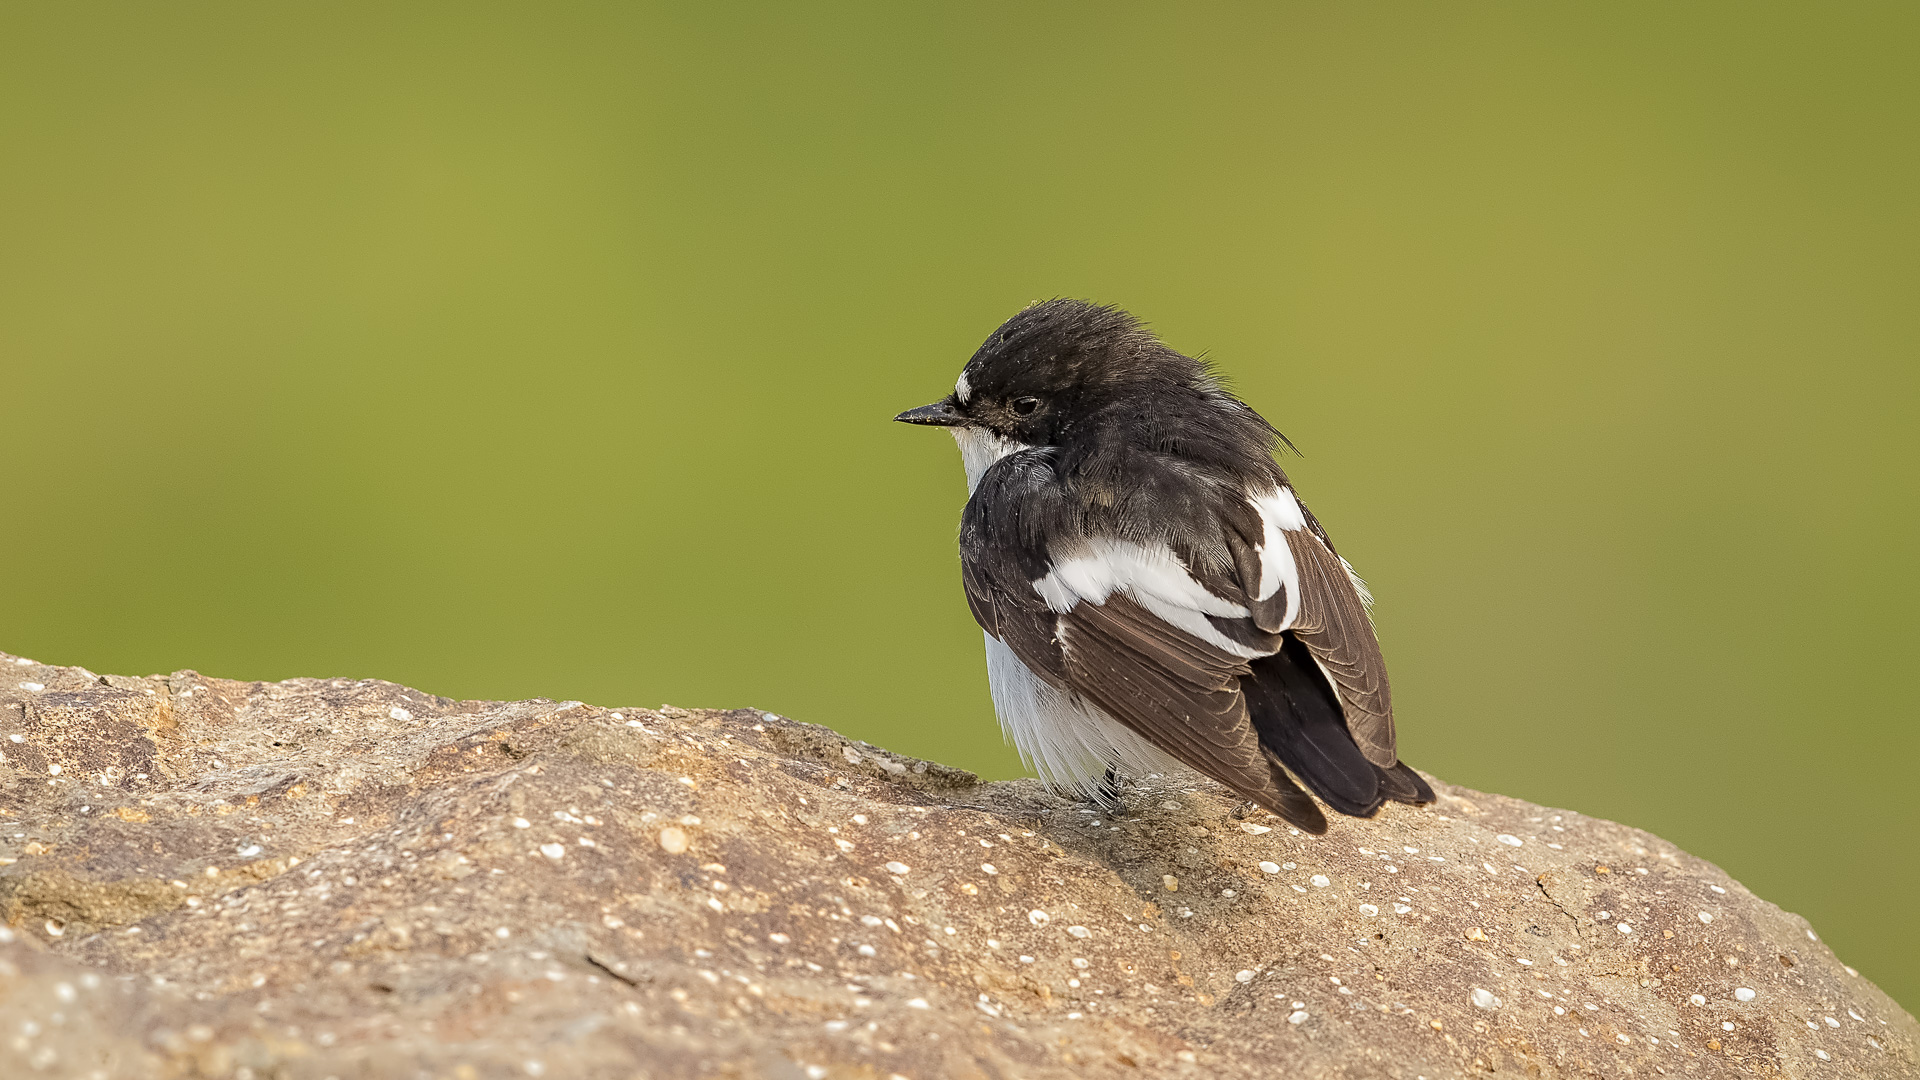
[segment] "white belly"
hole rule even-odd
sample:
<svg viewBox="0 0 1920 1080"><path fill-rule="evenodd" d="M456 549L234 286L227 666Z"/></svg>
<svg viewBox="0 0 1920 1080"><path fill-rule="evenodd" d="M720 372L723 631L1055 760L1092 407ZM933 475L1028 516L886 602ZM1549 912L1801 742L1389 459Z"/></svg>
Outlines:
<svg viewBox="0 0 1920 1080"><path fill-rule="evenodd" d="M1099 799L1100 782L1110 764L1134 774L1166 773L1182 769L1177 761L1075 694L1057 689L1032 673L1004 643L984 634L991 696L1005 735L1013 742L1024 760L1050 788Z"/></svg>

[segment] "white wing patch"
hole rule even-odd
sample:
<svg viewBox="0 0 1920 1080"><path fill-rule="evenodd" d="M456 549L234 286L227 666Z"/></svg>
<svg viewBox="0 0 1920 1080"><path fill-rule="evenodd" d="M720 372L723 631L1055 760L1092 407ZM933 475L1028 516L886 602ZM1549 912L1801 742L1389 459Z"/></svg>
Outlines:
<svg viewBox="0 0 1920 1080"><path fill-rule="evenodd" d="M1235 656L1250 659L1268 655L1226 637L1206 617L1245 618L1251 613L1245 606L1220 598L1198 583L1167 545L1096 536L1064 552L1052 552L1054 563L1048 574L1032 584L1036 592L1053 612L1065 613L1082 601L1100 605L1118 590L1170 625ZM1266 600L1282 587L1286 588L1287 609L1282 630L1293 625L1299 615L1301 602L1298 570L1283 532L1303 530L1307 526L1299 503L1288 488L1280 487L1248 500L1262 518L1264 534L1259 548L1260 578L1255 599Z"/></svg>
<svg viewBox="0 0 1920 1080"><path fill-rule="evenodd" d="M1009 455L1032 448L1030 445L1003 438L984 428L969 425L949 428L960 450L966 475L969 495L976 489L981 478L991 466Z"/></svg>
<svg viewBox="0 0 1920 1080"><path fill-rule="evenodd" d="M1249 659L1268 655L1227 638L1205 617L1244 618L1250 614L1247 608L1214 595L1196 581L1167 545L1100 537L1087 540L1065 559L1057 555L1049 573L1032 585L1051 610L1063 614L1081 602L1103 604L1115 591L1124 590L1136 602L1158 618L1176 628L1236 656Z"/></svg>
<svg viewBox="0 0 1920 1080"><path fill-rule="evenodd" d="M985 640L990 692L1003 729L1024 760L1052 789L1072 791L1083 797L1098 797L1106 768L1111 764L1138 775L1183 771L1179 763L1075 693L1056 688L1032 673L1004 643L987 634Z"/></svg>
<svg viewBox="0 0 1920 1080"><path fill-rule="evenodd" d="M1283 532L1304 530L1306 526L1303 511L1289 487L1279 487L1249 500L1262 519L1264 537L1257 550L1260 556L1261 572L1255 600L1266 600L1284 585L1286 590L1287 608L1282 629L1291 627L1299 615L1301 599L1298 570Z"/></svg>

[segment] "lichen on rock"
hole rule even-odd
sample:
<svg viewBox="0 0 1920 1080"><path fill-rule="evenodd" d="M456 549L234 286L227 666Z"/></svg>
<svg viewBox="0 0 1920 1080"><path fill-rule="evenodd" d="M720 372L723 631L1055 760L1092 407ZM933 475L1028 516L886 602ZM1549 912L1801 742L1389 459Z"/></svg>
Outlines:
<svg viewBox="0 0 1920 1080"><path fill-rule="evenodd" d="M0 657L0 1075L291 1077L433 1075L877 1077L1235 1075L1447 1077L1486 1071L1544 1076L1917 1075L1915 1020L1834 956L1806 923L1752 895L1717 869L1638 829L1434 782L1441 800L1306 836L1263 814L1238 823L1226 793L1191 776L1132 778L1119 813L1052 798L1031 781L990 783L759 710L606 709L569 701L460 702L373 680L222 681L187 672L136 680Z"/></svg>

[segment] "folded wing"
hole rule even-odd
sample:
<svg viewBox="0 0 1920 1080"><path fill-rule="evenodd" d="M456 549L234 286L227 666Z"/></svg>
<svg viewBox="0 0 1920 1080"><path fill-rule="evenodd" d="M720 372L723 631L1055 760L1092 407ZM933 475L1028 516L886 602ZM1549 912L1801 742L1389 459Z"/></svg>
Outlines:
<svg viewBox="0 0 1920 1080"><path fill-rule="evenodd" d="M1168 542L1083 531L1089 519L1038 452L1009 457L984 475L961 524L962 577L975 620L1038 677L1085 700L1149 743L1308 831L1324 832L1325 816L1288 773L1289 768L1336 810L1370 815L1384 799L1431 800L1424 781L1396 761L1389 684L1359 584L1288 488L1222 508L1211 517L1222 559L1181 558Z"/></svg>

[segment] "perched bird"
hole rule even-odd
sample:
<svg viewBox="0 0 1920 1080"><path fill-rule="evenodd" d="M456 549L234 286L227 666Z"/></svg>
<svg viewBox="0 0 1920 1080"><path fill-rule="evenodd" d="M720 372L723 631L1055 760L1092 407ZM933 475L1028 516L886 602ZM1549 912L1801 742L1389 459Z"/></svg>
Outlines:
<svg viewBox="0 0 1920 1080"><path fill-rule="evenodd" d="M1421 805L1435 799L1429 784L1397 758L1389 683L1369 614L1370 596L1273 460L1282 436L1250 407L1225 391L1203 364L1168 347L1125 311L1072 299L1031 305L995 330L965 365L950 396L895 417L899 422L946 427L958 443L970 490L959 538L965 599L985 634L990 691L1001 724L1024 758L1052 786L1107 800L1116 770L1165 771L1171 757L1309 832L1325 833L1328 820L1296 780L1340 814L1370 816L1388 799Z"/></svg>

